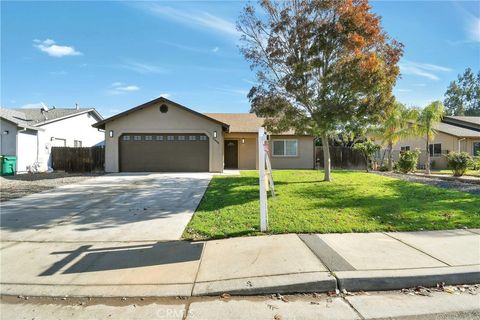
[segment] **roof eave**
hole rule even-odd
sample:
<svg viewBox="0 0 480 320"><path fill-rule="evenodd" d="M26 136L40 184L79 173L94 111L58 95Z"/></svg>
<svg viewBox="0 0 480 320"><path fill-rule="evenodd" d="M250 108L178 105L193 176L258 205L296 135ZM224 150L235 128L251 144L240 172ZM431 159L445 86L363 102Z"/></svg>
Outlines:
<svg viewBox="0 0 480 320"><path fill-rule="evenodd" d="M73 113L65 116L56 118L49 120L43 121L35 124L35 126L41 126L66 119L80 115L87 113L93 112L95 116L99 119L103 119L103 118L94 108L90 108L92 109L83 110L77 113Z"/></svg>
<svg viewBox="0 0 480 320"><path fill-rule="evenodd" d="M182 105L170 100L163 97L158 98L150 101L115 115L96 123L92 125L93 127L105 130L105 124L111 121L127 115L131 113L145 108L157 103L162 102L166 102L181 108L192 113L220 124L225 132L229 132L230 126L227 124L210 117L186 107Z"/></svg>

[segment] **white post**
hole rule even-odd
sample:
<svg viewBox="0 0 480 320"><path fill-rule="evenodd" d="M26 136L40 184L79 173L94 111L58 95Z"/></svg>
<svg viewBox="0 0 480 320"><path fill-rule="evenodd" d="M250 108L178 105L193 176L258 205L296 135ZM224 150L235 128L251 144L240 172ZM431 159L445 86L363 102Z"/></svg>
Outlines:
<svg viewBox="0 0 480 320"><path fill-rule="evenodd" d="M264 127L260 127L258 133L258 148L259 170L259 175L260 197L260 229L262 232L267 231L268 225L268 212L267 195L265 181L265 153L264 144L266 140Z"/></svg>

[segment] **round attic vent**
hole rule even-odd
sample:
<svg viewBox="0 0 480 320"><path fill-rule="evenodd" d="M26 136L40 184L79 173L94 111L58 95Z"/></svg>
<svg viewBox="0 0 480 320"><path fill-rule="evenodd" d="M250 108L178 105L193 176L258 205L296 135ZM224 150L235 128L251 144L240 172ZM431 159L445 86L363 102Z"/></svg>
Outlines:
<svg viewBox="0 0 480 320"><path fill-rule="evenodd" d="M161 113L167 113L168 111L168 106L166 104L162 104L159 109Z"/></svg>

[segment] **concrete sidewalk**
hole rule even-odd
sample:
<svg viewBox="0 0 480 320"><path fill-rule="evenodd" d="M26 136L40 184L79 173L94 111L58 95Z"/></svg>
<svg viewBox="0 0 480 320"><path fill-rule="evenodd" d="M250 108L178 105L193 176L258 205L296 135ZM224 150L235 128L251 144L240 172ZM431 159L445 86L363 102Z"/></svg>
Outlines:
<svg viewBox="0 0 480 320"><path fill-rule="evenodd" d="M199 242L174 241L152 242L1 242L1 295L45 296L132 297L145 296L183 296L216 295L226 292L233 294L246 295L275 293L322 292L339 290L358 291L400 289L419 285L434 286L438 283L455 284L480 283L480 229L441 231L385 233L299 235L293 234L237 238Z"/></svg>

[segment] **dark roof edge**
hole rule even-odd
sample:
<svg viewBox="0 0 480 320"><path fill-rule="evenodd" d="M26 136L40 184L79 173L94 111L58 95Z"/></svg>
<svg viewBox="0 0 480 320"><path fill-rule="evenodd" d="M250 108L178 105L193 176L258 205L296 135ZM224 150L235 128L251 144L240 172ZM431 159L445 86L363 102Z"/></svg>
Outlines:
<svg viewBox="0 0 480 320"><path fill-rule="evenodd" d="M228 131L229 125L213 118L207 116L199 112L193 110L180 104L170 100L163 97L160 97L140 105L132 108L120 113L103 120L92 125L93 127L101 129L105 129L105 125L106 123L119 118L127 115L131 113L142 109L148 107L152 105L160 102L164 102L169 103L184 110L217 123L222 125L223 128Z"/></svg>
<svg viewBox="0 0 480 320"><path fill-rule="evenodd" d="M0 118L20 128L28 129L36 131L44 131L44 129L42 128L37 127L25 124L22 124L14 121L8 118L1 116L0 117Z"/></svg>
<svg viewBox="0 0 480 320"><path fill-rule="evenodd" d="M462 120L461 119L453 118L446 116L442 119L442 122L452 125L454 125L462 128L480 132L480 125Z"/></svg>
<svg viewBox="0 0 480 320"><path fill-rule="evenodd" d="M87 113L93 112L96 117L101 120L103 120L103 118L94 107L90 109L84 110L61 117L56 118L37 123L34 125L39 127L41 126L52 123L58 121L73 117Z"/></svg>

